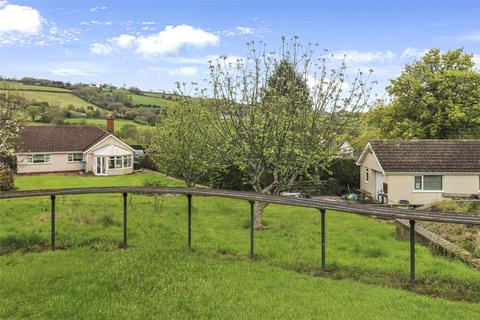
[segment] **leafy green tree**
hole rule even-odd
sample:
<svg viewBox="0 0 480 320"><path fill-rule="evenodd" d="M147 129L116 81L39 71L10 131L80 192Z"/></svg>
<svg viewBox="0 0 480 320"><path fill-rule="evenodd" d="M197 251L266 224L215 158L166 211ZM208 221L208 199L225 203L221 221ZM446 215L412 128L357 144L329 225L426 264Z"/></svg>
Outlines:
<svg viewBox="0 0 480 320"><path fill-rule="evenodd" d="M149 139L150 145L147 152L155 163L160 171L173 176L181 177L188 187L194 187L200 179L205 178L210 171L217 166L220 152L219 148L208 141L205 137L212 136L213 132L206 132L209 128L206 122L205 112L202 107L195 103L190 99L185 99L185 104L169 111L163 121L157 125L151 132Z"/></svg>
<svg viewBox="0 0 480 320"><path fill-rule="evenodd" d="M372 110L369 116L369 123L379 128L385 138L451 139L466 138L480 138L480 72L475 69L472 55L464 53L462 49L453 50L442 54L439 49L432 49L420 60L406 66L401 75L393 81L387 92L392 96L391 104L382 104Z"/></svg>
<svg viewBox="0 0 480 320"><path fill-rule="evenodd" d="M21 126L20 110L24 102L15 92L9 91L0 94L0 176L0 191L9 190L14 187L14 175L10 164L13 157L14 157L16 145Z"/></svg>
<svg viewBox="0 0 480 320"><path fill-rule="evenodd" d="M301 46L295 38L290 41L284 41L279 53L267 52L265 47L258 48L250 42L247 58L234 61L224 57L212 62L210 66L210 90L201 91L209 111L209 125L221 140L212 140L211 145L224 144L226 163L237 166L246 178L246 182L256 193L277 195L284 191L295 189L300 181L311 177L311 168L325 169L336 153L335 146L340 145L341 134L354 118L349 116L363 109L369 101L370 87L362 74L358 74L347 86L347 67L344 61L333 68L329 64L329 54L315 56L315 46ZM266 203L256 203L255 222L256 228L262 228L262 216Z"/></svg>
<svg viewBox="0 0 480 320"><path fill-rule="evenodd" d="M136 126L132 124L126 124L118 130L116 134L118 137L123 139L130 143L138 142L140 136L138 131L137 126Z"/></svg>
<svg viewBox="0 0 480 320"><path fill-rule="evenodd" d="M37 117L41 114L40 109L38 106L31 105L33 106L29 106L26 111L27 111L28 115L30 116L32 121L35 121Z"/></svg>

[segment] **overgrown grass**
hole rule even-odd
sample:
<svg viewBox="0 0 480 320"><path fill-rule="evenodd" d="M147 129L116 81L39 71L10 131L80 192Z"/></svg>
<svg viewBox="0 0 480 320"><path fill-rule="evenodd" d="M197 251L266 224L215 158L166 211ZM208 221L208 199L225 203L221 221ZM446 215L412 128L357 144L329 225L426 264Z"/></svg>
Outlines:
<svg viewBox="0 0 480 320"><path fill-rule="evenodd" d="M480 201L440 201L435 205L435 209L439 211L449 212L462 213L469 213L480 214Z"/></svg>
<svg viewBox="0 0 480 320"><path fill-rule="evenodd" d="M48 198L14 199L0 201L0 231L1 247L5 254L0 260L0 318L129 318L243 318L412 319L476 319L480 311L480 273L460 263L432 255L427 247L417 246L417 293L408 292L409 243L394 239L394 226L357 215L327 211L327 275L320 274L320 228L318 211L311 209L274 205L269 206L265 214L266 229L255 233L256 260L248 260L248 204L242 201L216 198L193 197L193 253L186 250L186 198L181 196L156 196L128 195L129 250L120 249L122 234L122 195L82 195L57 197L57 244L61 249L54 252L49 251L49 218L50 202ZM113 177L94 177L22 176L17 179L18 189L116 185L141 185L151 174ZM169 185L179 185L179 182L154 175ZM437 296L445 299L434 299L429 296Z"/></svg>

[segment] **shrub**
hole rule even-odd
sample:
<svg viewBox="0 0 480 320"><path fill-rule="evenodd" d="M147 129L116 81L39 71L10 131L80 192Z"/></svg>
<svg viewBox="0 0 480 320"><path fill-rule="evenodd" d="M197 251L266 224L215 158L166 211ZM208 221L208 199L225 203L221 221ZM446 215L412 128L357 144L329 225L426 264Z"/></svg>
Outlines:
<svg viewBox="0 0 480 320"><path fill-rule="evenodd" d="M6 164L0 163L0 191L5 191L12 190L14 187L14 175L12 170Z"/></svg>

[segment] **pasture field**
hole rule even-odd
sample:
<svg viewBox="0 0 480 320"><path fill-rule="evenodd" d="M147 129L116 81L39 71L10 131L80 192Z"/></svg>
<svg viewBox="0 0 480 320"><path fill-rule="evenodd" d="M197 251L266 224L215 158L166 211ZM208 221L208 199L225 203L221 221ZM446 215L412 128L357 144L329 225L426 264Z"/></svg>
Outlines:
<svg viewBox="0 0 480 320"><path fill-rule="evenodd" d="M62 108L66 108L70 105L74 105L76 107L85 107L93 105L71 93L65 92L56 92L34 91L25 91L21 90L23 91L18 91L18 95L22 96L31 101L35 100L39 102L48 102L50 106L57 105ZM1 92L5 90L0 90Z"/></svg>
<svg viewBox="0 0 480 320"><path fill-rule="evenodd" d="M79 123L83 123L84 120L88 125L94 125L106 127L106 120L104 119L82 118L66 118L63 120L67 123L73 123L71 124ZM143 130L151 128L153 128L153 126L146 125L137 123L133 121L129 120L121 119L115 119L115 130L117 130L121 129L124 125L129 124L134 125L139 129Z"/></svg>
<svg viewBox="0 0 480 320"><path fill-rule="evenodd" d="M28 91L40 91L61 92L68 93L72 91L71 90L62 88L50 87L46 86L26 85L20 82L10 81L0 80L0 90L3 89L27 90Z"/></svg>
<svg viewBox="0 0 480 320"><path fill-rule="evenodd" d="M141 95L133 94L129 92L126 93L132 98L132 103L134 104L153 105L162 107L167 108L174 107L178 106L178 103L174 101L161 98L160 96L145 95Z"/></svg>
<svg viewBox="0 0 480 320"><path fill-rule="evenodd" d="M427 247L417 245L417 280L414 292L408 291L409 242L394 240L394 225L357 215L327 211L326 230L327 274L320 274L320 222L318 210L276 205L268 206L265 213L266 230L255 231L256 259L248 259L249 241L248 202L238 200L194 197L192 217L193 251L186 248L186 196L128 195L128 221L129 249L122 249L122 196L118 194L106 195L57 196L57 251L49 251L50 223L49 218L50 198L33 198L0 200L0 238L1 242L0 277L0 319L28 318L121 319L164 318L185 319L237 318L244 319L302 319L306 318L349 319L477 319L480 312L480 272L458 262L433 255ZM181 182L159 175L143 173L117 177L35 176L17 176L16 185L19 190L47 188L100 186L141 185L148 179L157 179L166 186L181 186Z"/></svg>

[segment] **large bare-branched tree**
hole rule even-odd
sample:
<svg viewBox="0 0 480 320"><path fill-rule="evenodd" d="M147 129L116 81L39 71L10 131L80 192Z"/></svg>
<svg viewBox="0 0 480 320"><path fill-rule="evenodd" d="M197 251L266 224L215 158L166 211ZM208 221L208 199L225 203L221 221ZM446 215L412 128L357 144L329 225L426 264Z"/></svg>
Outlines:
<svg viewBox="0 0 480 320"><path fill-rule="evenodd" d="M288 41L283 40L280 52L268 52L265 46L256 46L253 42L248 44L249 52L246 58L233 61L227 57L222 57L210 63L210 76L208 89L200 90L209 109L208 127L216 133L213 137L218 139L210 139L213 145L224 145L226 160L240 168L248 179L247 183L258 193L276 195L287 190L293 190L300 179L308 179L312 172L312 167L320 170L325 169L334 155L342 133L346 127L351 125L353 114L363 109L369 103L371 88L369 81L370 74L356 73L352 79L348 79L345 59L331 59L328 51L316 56L316 46L312 45L303 46L294 38ZM262 214L266 204L257 202L255 217L256 228L262 228Z"/></svg>
<svg viewBox="0 0 480 320"><path fill-rule="evenodd" d="M11 166L11 159L13 158L18 137L21 125L21 119L19 115L19 111L22 100L17 94L11 91L7 91L4 93L0 93L0 171L0 191L12 189L14 185L13 174Z"/></svg>

